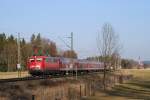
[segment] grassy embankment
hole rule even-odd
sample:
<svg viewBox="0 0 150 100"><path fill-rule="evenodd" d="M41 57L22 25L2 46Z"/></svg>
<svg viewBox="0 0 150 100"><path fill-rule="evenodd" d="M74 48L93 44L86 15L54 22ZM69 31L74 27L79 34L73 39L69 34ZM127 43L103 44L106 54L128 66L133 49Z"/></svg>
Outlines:
<svg viewBox="0 0 150 100"><path fill-rule="evenodd" d="M135 100L139 99L142 100L150 100L150 70L146 69L130 69L132 70L126 69L128 70L122 70L120 71L124 74L131 74L133 75L133 79L123 84L119 84L112 88L114 89L111 90L106 92L106 93L98 91L96 96L90 97L86 100L132 100L130 99Z"/></svg>
<svg viewBox="0 0 150 100"><path fill-rule="evenodd" d="M150 70L137 69L133 69L129 70L129 69L127 70L122 70L120 71L124 74L131 74L133 75L133 79L123 84L119 84L115 86L112 90L106 92L106 93L99 91L97 92L95 96L88 97L87 100L120 100L135 99L150 100ZM18 72L4 72L6 73L0 72L0 79L11 78L19 77L18 76ZM21 75L21 77L28 76L28 72L22 72Z"/></svg>
<svg viewBox="0 0 150 100"><path fill-rule="evenodd" d="M0 79L4 79L13 78L18 78L18 72L0 72ZM28 72L26 71L22 72L21 73L21 77L24 77L29 76Z"/></svg>

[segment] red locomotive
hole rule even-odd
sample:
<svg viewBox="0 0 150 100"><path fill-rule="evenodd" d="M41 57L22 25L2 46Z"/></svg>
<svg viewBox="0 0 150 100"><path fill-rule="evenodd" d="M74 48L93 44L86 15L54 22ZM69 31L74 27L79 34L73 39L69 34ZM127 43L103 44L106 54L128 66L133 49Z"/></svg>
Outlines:
<svg viewBox="0 0 150 100"><path fill-rule="evenodd" d="M60 74L73 73L71 72L76 73L74 72L78 71L78 73L85 72L96 71L103 70L104 66L103 67L103 63L99 62L84 60L73 59L60 57L56 57L42 56L33 56L29 58L27 64L28 69L30 74L33 75L39 75L44 74L49 75Z"/></svg>

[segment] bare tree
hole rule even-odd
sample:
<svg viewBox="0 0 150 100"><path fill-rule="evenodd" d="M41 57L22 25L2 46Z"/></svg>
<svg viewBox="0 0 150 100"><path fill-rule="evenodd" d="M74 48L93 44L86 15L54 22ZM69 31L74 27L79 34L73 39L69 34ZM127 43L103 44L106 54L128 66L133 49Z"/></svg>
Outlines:
<svg viewBox="0 0 150 100"><path fill-rule="evenodd" d="M104 57L103 58L104 66L103 81L104 91L106 88L106 79L107 69L111 69L113 67L112 65L112 61L118 56L114 56L115 54L119 55L119 46L118 37L113 28L111 25L112 24L106 23L105 23L102 28L102 30L101 34L99 34L97 39L98 47L100 54L100 56Z"/></svg>

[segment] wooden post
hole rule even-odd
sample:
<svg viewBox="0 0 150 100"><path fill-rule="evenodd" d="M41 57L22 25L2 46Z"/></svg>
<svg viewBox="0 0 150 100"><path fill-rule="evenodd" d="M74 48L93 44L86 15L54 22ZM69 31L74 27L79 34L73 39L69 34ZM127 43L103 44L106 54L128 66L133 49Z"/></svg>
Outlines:
<svg viewBox="0 0 150 100"><path fill-rule="evenodd" d="M85 97L86 95L86 83L85 85Z"/></svg>
<svg viewBox="0 0 150 100"><path fill-rule="evenodd" d="M32 95L32 100L35 100L35 95Z"/></svg>
<svg viewBox="0 0 150 100"><path fill-rule="evenodd" d="M80 84L80 99L82 95L82 94L81 91L82 93L81 88L82 88Z"/></svg>

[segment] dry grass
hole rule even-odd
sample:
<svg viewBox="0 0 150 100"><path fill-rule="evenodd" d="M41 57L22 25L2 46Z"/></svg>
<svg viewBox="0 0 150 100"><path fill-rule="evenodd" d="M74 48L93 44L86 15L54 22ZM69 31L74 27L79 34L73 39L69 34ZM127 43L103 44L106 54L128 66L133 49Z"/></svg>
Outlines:
<svg viewBox="0 0 150 100"><path fill-rule="evenodd" d="M116 74L123 74L128 75L126 74L131 74L134 76L132 80L131 81L127 81L125 84L121 84L117 85L111 90L104 92L96 88L101 85L99 84L101 81L97 79L101 77L99 75L89 76L84 77L84 76L78 78L79 80L83 80L83 84L79 82L74 82L74 80L70 78L68 80L67 78L63 79L61 78L62 81L59 82L59 80L39 81L33 81L21 83L20 82L13 85L11 84L6 85L2 86L1 87L0 89L2 97L3 97L2 93L6 94L10 96L14 95L16 99L17 97L18 96L26 97L31 97L31 94L35 94L37 100L40 100L44 98L53 98L57 97L68 98L67 96L69 95L69 98L74 98L76 93L77 97L78 97L80 93L79 94L80 84L84 85L82 87L81 94L83 96L83 100L139 100L137 99L144 100L150 100L150 70L146 70L140 69L139 70L135 69L130 69L132 70L122 70ZM87 91L86 96L88 97L85 97L85 82L87 85L88 81L92 82L96 81L95 85L96 91L92 91L95 89L91 89L93 90L91 91L95 93L90 96L88 94L90 93L88 88ZM0 76L2 78L1 76L4 76L4 78L17 77L19 73L15 72L7 72L5 73L0 73ZM28 75L28 73L26 72L21 72L23 73L22 76L24 75ZM66 83L67 80L70 83ZM17 92L18 94L17 96L16 94ZM68 99L63 99L66 100ZM5 93L4 91L5 89Z"/></svg>
<svg viewBox="0 0 150 100"><path fill-rule="evenodd" d="M18 78L18 72L0 72L0 79L4 79L13 78ZM23 71L22 73L21 71L21 77L24 77L29 76L28 72L27 71Z"/></svg>

